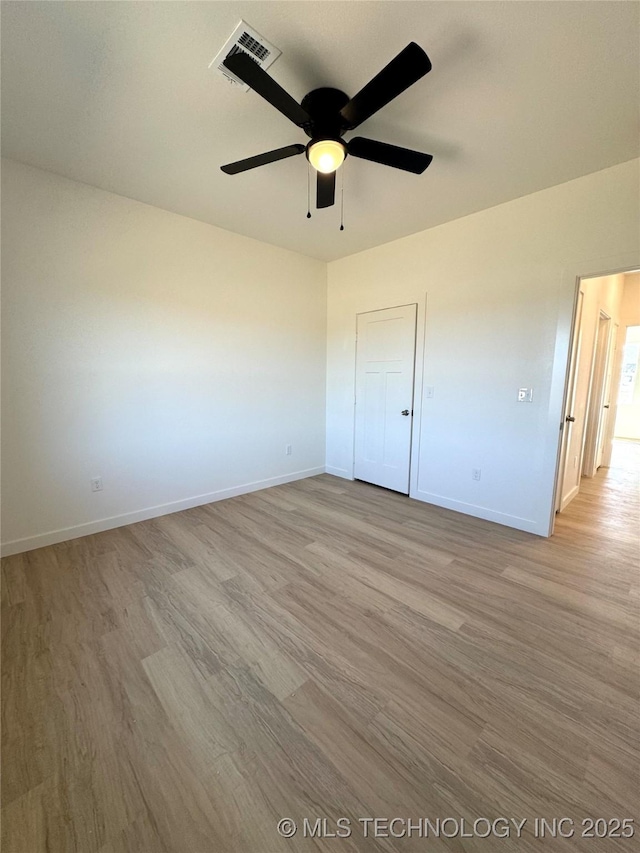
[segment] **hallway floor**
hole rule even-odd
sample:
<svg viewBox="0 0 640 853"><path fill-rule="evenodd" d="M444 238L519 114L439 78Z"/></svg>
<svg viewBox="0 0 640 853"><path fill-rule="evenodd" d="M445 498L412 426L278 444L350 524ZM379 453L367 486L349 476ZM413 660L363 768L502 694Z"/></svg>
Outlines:
<svg viewBox="0 0 640 853"><path fill-rule="evenodd" d="M609 537L619 537L624 541L637 542L640 534L640 442L615 439L610 468L600 468L594 478L582 478L579 493L566 509L556 517L555 536L562 539L566 533L570 536L579 533L588 537L602 538L605 542Z"/></svg>

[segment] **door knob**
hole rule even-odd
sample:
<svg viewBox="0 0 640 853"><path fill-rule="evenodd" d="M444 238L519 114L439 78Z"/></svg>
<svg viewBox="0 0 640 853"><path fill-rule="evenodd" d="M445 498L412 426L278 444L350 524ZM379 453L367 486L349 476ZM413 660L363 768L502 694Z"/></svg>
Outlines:
<svg viewBox="0 0 640 853"><path fill-rule="evenodd" d="M409 416L410 413L408 409L404 409L406 410L402 410L401 414L404 416Z"/></svg>
<svg viewBox="0 0 640 853"><path fill-rule="evenodd" d="M575 418L576 417L568 415L565 420L568 422L575 422Z"/></svg>

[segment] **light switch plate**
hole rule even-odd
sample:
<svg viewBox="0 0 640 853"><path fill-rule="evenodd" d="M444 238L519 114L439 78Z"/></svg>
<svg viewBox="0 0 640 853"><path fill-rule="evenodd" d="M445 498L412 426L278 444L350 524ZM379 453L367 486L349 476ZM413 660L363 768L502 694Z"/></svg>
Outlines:
<svg viewBox="0 0 640 853"><path fill-rule="evenodd" d="M518 391L518 402L532 402L533 394L533 388L520 388Z"/></svg>

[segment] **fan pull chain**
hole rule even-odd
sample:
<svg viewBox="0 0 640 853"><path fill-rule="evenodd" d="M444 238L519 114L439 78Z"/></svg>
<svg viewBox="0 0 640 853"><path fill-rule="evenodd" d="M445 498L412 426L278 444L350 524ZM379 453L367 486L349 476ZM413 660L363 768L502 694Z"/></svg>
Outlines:
<svg viewBox="0 0 640 853"><path fill-rule="evenodd" d="M344 231L344 167L344 163L341 170L341 218L340 231Z"/></svg>
<svg viewBox="0 0 640 853"><path fill-rule="evenodd" d="M311 166L308 162L308 175L307 186L308 194L307 192L308 200L308 204L307 219L311 218L310 205L310 196L311 174Z"/></svg>

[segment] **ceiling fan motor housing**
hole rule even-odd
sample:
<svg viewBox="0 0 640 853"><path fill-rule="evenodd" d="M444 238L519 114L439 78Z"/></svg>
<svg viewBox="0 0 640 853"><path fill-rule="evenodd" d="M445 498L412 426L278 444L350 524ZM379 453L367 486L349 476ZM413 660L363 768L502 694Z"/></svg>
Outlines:
<svg viewBox="0 0 640 853"><path fill-rule="evenodd" d="M343 91L333 88L325 87L313 90L304 97L301 103L302 108L307 112L311 120L303 126L303 130L310 138L312 143L322 140L328 139L340 141L347 128L347 126L339 111L349 102L349 98Z"/></svg>

